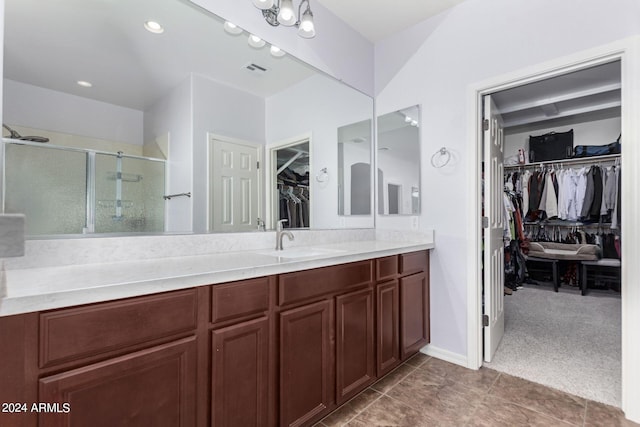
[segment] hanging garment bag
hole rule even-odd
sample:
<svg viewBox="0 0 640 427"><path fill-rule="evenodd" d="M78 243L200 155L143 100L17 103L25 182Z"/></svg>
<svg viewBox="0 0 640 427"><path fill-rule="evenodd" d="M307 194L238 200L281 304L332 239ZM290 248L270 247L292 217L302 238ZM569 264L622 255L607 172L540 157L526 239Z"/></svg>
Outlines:
<svg viewBox="0 0 640 427"><path fill-rule="evenodd" d="M573 129L566 132L552 132L542 135L529 137L529 144L530 162L536 162L558 160L572 157L573 153Z"/></svg>

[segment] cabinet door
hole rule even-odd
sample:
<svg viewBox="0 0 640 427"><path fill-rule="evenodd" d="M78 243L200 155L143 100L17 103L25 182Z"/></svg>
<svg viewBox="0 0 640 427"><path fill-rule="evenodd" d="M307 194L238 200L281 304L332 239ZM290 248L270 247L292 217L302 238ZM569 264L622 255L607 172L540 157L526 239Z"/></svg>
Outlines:
<svg viewBox="0 0 640 427"><path fill-rule="evenodd" d="M336 297L336 341L337 345L336 362L336 379L337 403L341 404L353 396L371 382L375 377L374 352L373 289L367 289L362 291L354 292Z"/></svg>
<svg viewBox="0 0 640 427"><path fill-rule="evenodd" d="M268 337L268 317L263 317L258 319L242 323L221 329L212 331L212 398L211 413L212 425L216 427L255 426L267 426L268 368L268 352L269 348Z"/></svg>
<svg viewBox="0 0 640 427"><path fill-rule="evenodd" d="M325 300L280 313L280 426L299 426L306 423L333 403L332 367L334 363L332 356L331 335L330 330L333 318L331 300Z"/></svg>
<svg viewBox="0 0 640 427"><path fill-rule="evenodd" d="M401 301L400 305L401 333L400 337L401 359L404 360L416 352L429 342L429 287L426 273L423 272L400 279L400 295Z"/></svg>
<svg viewBox="0 0 640 427"><path fill-rule="evenodd" d="M196 358L196 347L195 336L140 351L124 356L43 378L39 382L39 402L58 403L59 413L40 412L40 426L63 426L67 427L160 426L195 426Z"/></svg>
<svg viewBox="0 0 640 427"><path fill-rule="evenodd" d="M377 362L377 376L380 377L393 369L400 362L399 325L399 289L398 280L377 285L376 290L377 335L376 338Z"/></svg>

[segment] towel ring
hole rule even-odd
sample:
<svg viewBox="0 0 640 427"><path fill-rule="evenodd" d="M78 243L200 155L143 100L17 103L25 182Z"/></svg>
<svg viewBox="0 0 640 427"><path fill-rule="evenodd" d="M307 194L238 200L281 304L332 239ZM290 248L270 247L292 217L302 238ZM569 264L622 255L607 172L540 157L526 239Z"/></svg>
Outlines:
<svg viewBox="0 0 640 427"><path fill-rule="evenodd" d="M434 168L441 168L448 164L451 158L451 154L447 148L446 147L442 147L432 155L431 159L431 163ZM444 161L441 163L435 161L438 159L441 159L442 157L446 157ZM436 159L437 158L435 157L439 155L440 156Z"/></svg>

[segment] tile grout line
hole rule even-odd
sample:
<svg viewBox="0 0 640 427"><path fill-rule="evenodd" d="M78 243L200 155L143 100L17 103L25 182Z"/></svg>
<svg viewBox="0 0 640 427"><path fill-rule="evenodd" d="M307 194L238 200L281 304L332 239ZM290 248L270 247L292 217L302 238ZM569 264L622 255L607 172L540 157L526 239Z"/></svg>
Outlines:
<svg viewBox="0 0 640 427"><path fill-rule="evenodd" d="M586 426L587 412L588 400L585 400L585 405L583 417L583 421L582 426L584 427Z"/></svg>
<svg viewBox="0 0 640 427"><path fill-rule="evenodd" d="M383 394L373 389L370 390L372 390L379 394L379 396L377 397L360 411L356 413L357 414L350 418L345 422L340 425L343 426L347 425L352 421L353 421L359 416L363 413L371 406L382 397L384 396ZM369 388L368 388L364 390L366 391L367 389L371 389Z"/></svg>

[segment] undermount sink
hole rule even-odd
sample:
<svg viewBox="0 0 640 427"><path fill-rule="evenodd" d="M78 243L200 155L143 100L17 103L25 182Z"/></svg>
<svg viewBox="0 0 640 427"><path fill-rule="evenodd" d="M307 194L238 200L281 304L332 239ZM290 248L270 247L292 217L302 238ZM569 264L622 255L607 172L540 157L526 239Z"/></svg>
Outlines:
<svg viewBox="0 0 640 427"><path fill-rule="evenodd" d="M262 255L266 255L275 257L288 259L301 258L339 254L345 252L345 250L320 248L306 247L293 247L288 249L278 250L268 250L257 252Z"/></svg>

